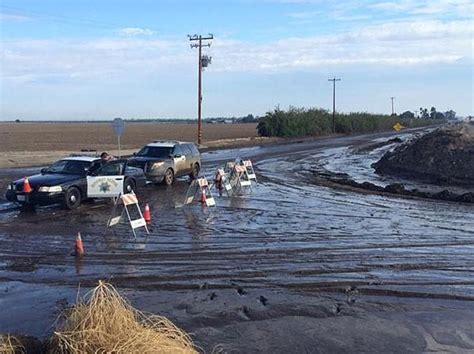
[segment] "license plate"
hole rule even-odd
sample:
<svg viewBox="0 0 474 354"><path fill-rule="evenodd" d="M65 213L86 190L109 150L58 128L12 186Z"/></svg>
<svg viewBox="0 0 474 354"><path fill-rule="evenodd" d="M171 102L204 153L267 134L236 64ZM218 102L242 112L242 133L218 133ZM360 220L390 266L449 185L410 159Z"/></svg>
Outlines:
<svg viewBox="0 0 474 354"><path fill-rule="evenodd" d="M24 195L17 195L17 201L26 201L26 196Z"/></svg>

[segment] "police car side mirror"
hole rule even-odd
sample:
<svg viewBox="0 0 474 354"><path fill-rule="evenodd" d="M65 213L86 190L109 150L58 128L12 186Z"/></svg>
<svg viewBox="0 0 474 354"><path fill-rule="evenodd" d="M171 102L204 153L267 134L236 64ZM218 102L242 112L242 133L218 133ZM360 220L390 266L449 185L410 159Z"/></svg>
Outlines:
<svg viewBox="0 0 474 354"><path fill-rule="evenodd" d="M175 158L179 158L183 156L180 154L176 154L172 156Z"/></svg>
<svg viewBox="0 0 474 354"><path fill-rule="evenodd" d="M41 174L45 174L47 170L47 168L42 168L40 171Z"/></svg>

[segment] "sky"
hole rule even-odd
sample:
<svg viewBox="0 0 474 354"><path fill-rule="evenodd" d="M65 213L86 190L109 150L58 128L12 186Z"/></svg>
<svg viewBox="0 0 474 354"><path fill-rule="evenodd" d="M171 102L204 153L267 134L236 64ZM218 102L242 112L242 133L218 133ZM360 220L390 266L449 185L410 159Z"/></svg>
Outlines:
<svg viewBox="0 0 474 354"><path fill-rule="evenodd" d="M197 118L197 50L191 48L187 35L213 33L211 48L205 48L203 53L212 57L212 63L203 73L203 117L259 116L276 108L286 109L290 106L332 108L332 85L328 78L340 78L336 86L336 110L343 112L359 111L391 114L391 96L397 113L435 106L439 112L454 109L460 116L473 115L474 49L474 0L400 0L396 1L350 0L195 0L183 1L161 0L0 0L0 120L67 120L129 118Z"/></svg>

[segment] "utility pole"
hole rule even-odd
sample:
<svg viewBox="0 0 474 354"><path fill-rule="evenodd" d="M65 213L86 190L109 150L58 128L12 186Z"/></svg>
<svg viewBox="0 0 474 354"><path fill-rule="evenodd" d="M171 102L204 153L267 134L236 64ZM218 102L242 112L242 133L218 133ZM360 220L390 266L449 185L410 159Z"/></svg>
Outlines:
<svg viewBox="0 0 474 354"><path fill-rule="evenodd" d="M335 97L336 93L335 89L336 85L336 81L341 81L341 79L336 79L335 77L331 79L328 79L328 81L332 81L333 83L333 120L332 125L333 125L332 129L335 134L335 131Z"/></svg>
<svg viewBox="0 0 474 354"><path fill-rule="evenodd" d="M198 144L201 144L202 134L201 112L202 96L202 74L203 68L208 66L211 62L211 58L207 56L202 56L202 47L210 47L212 43L208 42L204 43L201 41L206 41L214 39L212 33L205 37L196 34L194 35L188 35L189 41L197 41L197 43L192 43L190 48L198 48Z"/></svg>
<svg viewBox="0 0 474 354"><path fill-rule="evenodd" d="M395 114L394 109L394 101L395 97L390 97L391 101L391 105L392 111L391 115L393 116Z"/></svg>

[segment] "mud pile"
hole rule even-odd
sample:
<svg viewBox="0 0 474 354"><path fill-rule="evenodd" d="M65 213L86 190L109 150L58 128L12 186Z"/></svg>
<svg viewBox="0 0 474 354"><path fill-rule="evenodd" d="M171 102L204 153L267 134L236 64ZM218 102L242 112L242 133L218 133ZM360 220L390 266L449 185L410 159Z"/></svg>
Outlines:
<svg viewBox="0 0 474 354"><path fill-rule="evenodd" d="M470 184L474 184L474 124L466 123L460 123L452 125L446 126L437 129L414 140L412 140L388 152L377 162L372 165L376 173L402 176L417 179L429 180L430 182L441 183Z"/></svg>

